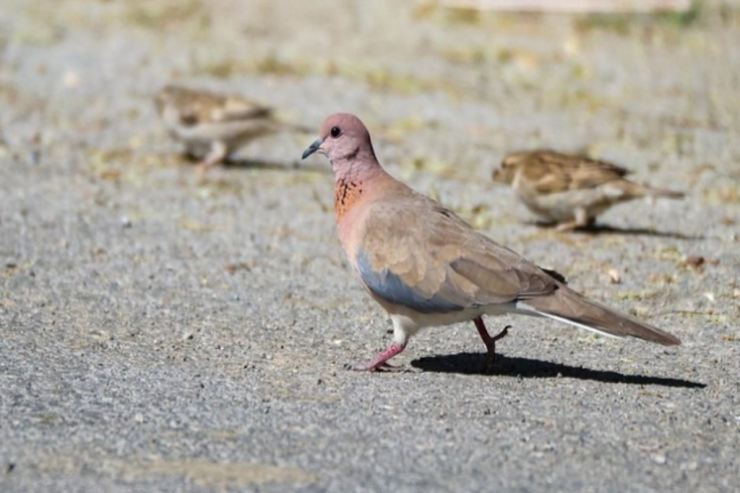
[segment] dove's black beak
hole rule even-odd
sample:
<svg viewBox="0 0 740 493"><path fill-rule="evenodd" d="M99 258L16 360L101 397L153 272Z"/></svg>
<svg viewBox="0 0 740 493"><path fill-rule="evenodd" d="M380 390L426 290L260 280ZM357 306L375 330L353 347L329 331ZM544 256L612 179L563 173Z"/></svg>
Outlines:
<svg viewBox="0 0 740 493"><path fill-rule="evenodd" d="M302 155L302 159L306 158L320 149L321 144L323 143L322 139L318 139L312 143L303 153Z"/></svg>

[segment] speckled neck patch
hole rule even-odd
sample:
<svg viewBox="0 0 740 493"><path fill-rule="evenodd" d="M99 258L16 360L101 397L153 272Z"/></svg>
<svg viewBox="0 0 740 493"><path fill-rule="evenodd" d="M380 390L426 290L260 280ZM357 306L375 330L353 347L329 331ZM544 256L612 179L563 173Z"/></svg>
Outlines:
<svg viewBox="0 0 740 493"><path fill-rule="evenodd" d="M336 181L335 186L335 195L334 202L335 218L337 222L341 220L345 213L352 208L352 206L360 200L364 191L364 186L362 181L341 179Z"/></svg>

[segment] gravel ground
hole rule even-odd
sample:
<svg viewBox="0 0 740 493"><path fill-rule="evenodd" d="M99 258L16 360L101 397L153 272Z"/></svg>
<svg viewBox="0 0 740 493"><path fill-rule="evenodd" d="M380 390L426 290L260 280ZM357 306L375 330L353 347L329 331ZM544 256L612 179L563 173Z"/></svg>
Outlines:
<svg viewBox="0 0 740 493"><path fill-rule="evenodd" d="M442 10L432 2L168 1L145 2L3 0L0 20L0 491L66 491L732 491L740 482L740 327L740 5L707 1L697 17L586 17L480 14ZM201 180L156 119L151 95L169 81L241 93L279 107L285 117L316 129L325 115L342 109L362 116L374 136L377 153L390 172L451 207L493 237L542 265L559 269L578 291L639 316L679 336L685 344L676 348L607 339L546 321L517 318L489 319L489 325L514 324L495 371L484 372L485 350L471 324L432 329L415 338L399 359L410 371L391 375L347 372L342 365L367 359L389 342L390 323L353 277L336 239L331 208L333 178L321 157L295 164L315 135L277 135L238 152L248 163L216 168ZM536 147L580 150L631 167L637 180L689 192L686 201L630 202L603 215L601 234L561 234L537 228L509 190L491 183L490 174L505 152ZM622 283L610 284L609 270L618 270Z"/></svg>

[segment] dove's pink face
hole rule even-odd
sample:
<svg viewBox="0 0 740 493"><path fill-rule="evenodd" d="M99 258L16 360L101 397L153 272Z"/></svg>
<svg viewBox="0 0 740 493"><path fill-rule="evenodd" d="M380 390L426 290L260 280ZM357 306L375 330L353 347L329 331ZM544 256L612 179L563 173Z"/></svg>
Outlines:
<svg viewBox="0 0 740 493"><path fill-rule="evenodd" d="M369 153L374 156L369 134L363 123L354 115L343 113L337 113L326 118L321 127L318 139L309 146L302 155L303 159L316 152L326 155L335 167L354 161L361 154Z"/></svg>

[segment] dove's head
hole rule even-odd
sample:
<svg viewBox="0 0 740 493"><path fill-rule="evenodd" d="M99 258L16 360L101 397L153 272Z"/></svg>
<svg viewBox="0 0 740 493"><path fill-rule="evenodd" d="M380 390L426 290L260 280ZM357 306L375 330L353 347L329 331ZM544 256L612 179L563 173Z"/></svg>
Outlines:
<svg viewBox="0 0 740 493"><path fill-rule="evenodd" d="M348 174L351 170L360 171L364 167L378 167L368 130L359 118L351 114L343 113L337 113L326 118L321 126L318 139L311 144L302 154L303 159L316 152L323 154L329 158L336 175Z"/></svg>

